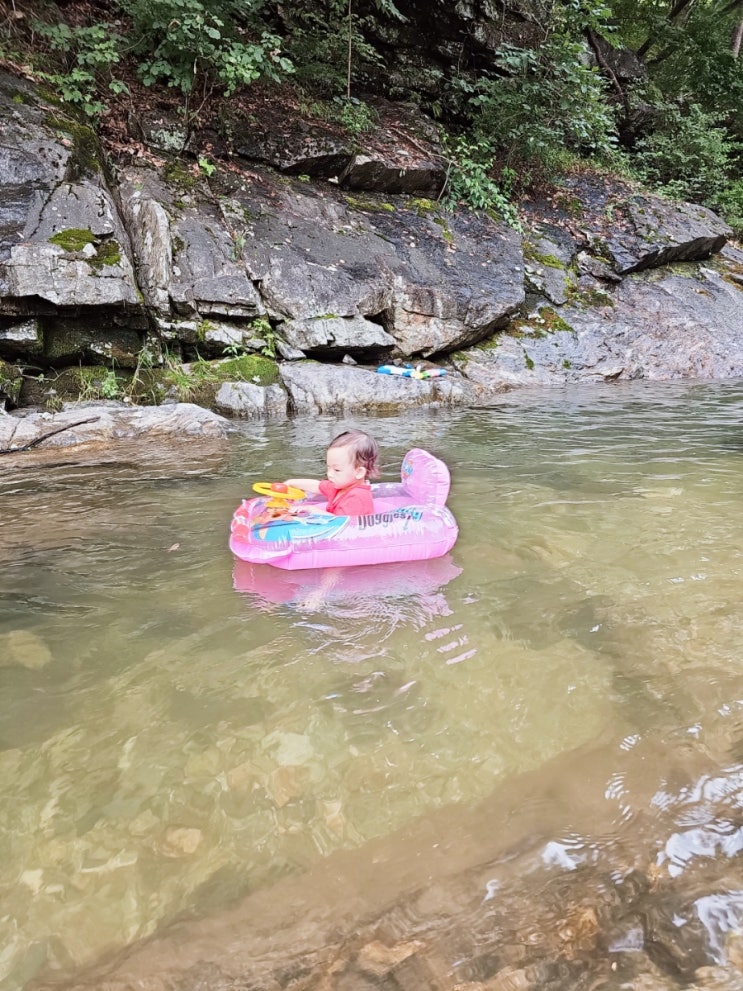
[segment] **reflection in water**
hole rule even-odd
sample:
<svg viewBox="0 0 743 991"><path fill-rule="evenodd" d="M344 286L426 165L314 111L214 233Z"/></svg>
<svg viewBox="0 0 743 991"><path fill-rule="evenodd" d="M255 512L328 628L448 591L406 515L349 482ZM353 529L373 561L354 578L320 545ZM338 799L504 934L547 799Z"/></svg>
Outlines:
<svg viewBox="0 0 743 991"><path fill-rule="evenodd" d="M446 616L451 614L444 592L446 585L462 573L462 568L454 564L451 554L438 559L388 564L289 571L235 560L233 570L233 582L235 589L244 594L250 606L271 613L277 604L285 604L305 614L319 613L326 617L342 618L368 626L374 623L380 642L401 626L409 624L419 628L435 616Z"/></svg>
<svg viewBox="0 0 743 991"><path fill-rule="evenodd" d="M497 409L446 415L414 414L360 423L379 438L389 479L411 445L432 449L453 469L452 508L462 528L452 556L418 566L383 566L315 576L237 566L225 548L230 515L253 479L317 474L327 443L343 424L331 418L253 425L235 443L232 462L201 475L149 468L144 481L135 469L47 468L42 476L10 471L1 478L0 559L5 577L0 602L0 755L3 916L0 920L0 982L17 991L38 975L65 974L147 936L179 914L212 912L236 896L279 897L282 882L294 890L340 851L357 850L356 872L375 843L399 844L413 825L452 808L464 810L436 840L449 869L466 847L469 868L489 862L470 897L498 912L513 864L536 884L606 869L597 891L625 883L629 870L681 884L700 865L740 858L741 783L736 770L743 746L739 620L743 467L737 444L743 389L730 385L617 389L504 400ZM717 919L717 960L738 912L730 886L695 892L695 921ZM432 847L420 865L429 882L443 866ZM543 785L523 794L520 781L549 767ZM504 819L482 810L497 788ZM634 917L619 936L633 945L638 923ZM392 872L385 883L404 885L405 868Z"/></svg>

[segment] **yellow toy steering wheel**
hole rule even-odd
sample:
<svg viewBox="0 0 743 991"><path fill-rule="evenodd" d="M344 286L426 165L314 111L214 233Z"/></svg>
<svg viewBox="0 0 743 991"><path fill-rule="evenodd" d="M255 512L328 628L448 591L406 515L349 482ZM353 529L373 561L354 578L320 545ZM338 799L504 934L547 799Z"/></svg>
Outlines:
<svg viewBox="0 0 743 991"><path fill-rule="evenodd" d="M283 509L287 509L290 502L304 499L306 495L305 491L296 487L288 486L284 483L278 482L258 482L253 484L253 490L262 495L270 497L268 502L264 505L268 509L274 508Z"/></svg>

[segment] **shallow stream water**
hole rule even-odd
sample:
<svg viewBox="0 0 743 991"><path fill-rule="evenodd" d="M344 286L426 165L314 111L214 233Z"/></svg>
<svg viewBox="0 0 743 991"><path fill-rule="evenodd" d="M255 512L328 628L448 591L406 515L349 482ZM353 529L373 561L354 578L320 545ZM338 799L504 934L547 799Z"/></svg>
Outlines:
<svg viewBox="0 0 743 991"><path fill-rule="evenodd" d="M701 859L740 862L743 822L743 384L635 385L511 397L489 410L239 424L226 458L203 463L0 469L0 795L0 986L15 991L52 977L63 980L186 917L206 918L260 891L283 890L341 851L363 852L383 840L391 851L421 821L451 822L450 846L474 847L467 864L494 856L492 831L477 829L479 808L513 806L516 824L524 775L544 773L546 781L528 816L530 836L539 830L535 871L565 873L621 845L626 862L676 877ZM329 439L350 424L374 431L382 447L384 479L395 480L406 449L421 445L446 460L453 474L450 506L460 524L460 539L446 559L405 568L384 566L322 585L234 563L226 546L229 518L254 481L318 474ZM727 883L725 907L709 925L710 961L728 967L728 941L740 934L743 896ZM517 827L499 841L504 848L523 839ZM501 882L486 879L484 901Z"/></svg>

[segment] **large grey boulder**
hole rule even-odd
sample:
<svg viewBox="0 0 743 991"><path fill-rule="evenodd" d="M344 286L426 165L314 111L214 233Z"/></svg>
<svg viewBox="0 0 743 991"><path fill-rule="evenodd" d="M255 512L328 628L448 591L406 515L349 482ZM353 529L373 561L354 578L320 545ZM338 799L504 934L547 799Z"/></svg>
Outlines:
<svg viewBox="0 0 743 991"><path fill-rule="evenodd" d="M232 195L242 209L243 221L237 224L237 210L233 211L235 235L242 247L242 259L251 278L260 286L261 294L271 316L278 320L301 320L328 317L379 316L391 302L390 278L379 261L393 249L367 225L362 214L350 208L344 198L333 188L311 188L301 183L277 183L268 175L261 184L233 188Z"/></svg>
<svg viewBox="0 0 743 991"><path fill-rule="evenodd" d="M254 418L283 417L287 415L288 396L280 385L274 384L265 386L244 382L229 382L223 384L216 394L215 409L223 415L250 419Z"/></svg>
<svg viewBox="0 0 743 991"><path fill-rule="evenodd" d="M283 113L280 106L273 106L271 116L262 120L245 121L241 116L228 122L232 135L232 145L234 153L242 158L265 163L290 174L305 175L320 179L338 177L347 168L353 157L353 144L350 136L340 128L322 120L298 120L291 112Z"/></svg>
<svg viewBox="0 0 743 991"><path fill-rule="evenodd" d="M169 439L183 443L193 439L205 439L221 440L227 437L229 422L214 412L189 403L176 403L155 407L134 407L119 403L67 404L61 412L14 413L0 417L0 450L19 450L30 445L36 450L51 448L66 448L89 444L114 445L122 441L138 439Z"/></svg>
<svg viewBox="0 0 743 991"><path fill-rule="evenodd" d="M394 216L386 214L374 218L374 227L394 244L394 254L386 260L393 287L391 304L385 315L385 323L402 354L430 356L469 346L487 337L494 329L504 326L524 302L524 264L521 238L515 230L486 216L464 213L449 216L431 212L420 216L417 209L404 209Z"/></svg>
<svg viewBox="0 0 743 991"><path fill-rule="evenodd" d="M731 229L712 211L700 205L687 203L672 203L650 194L634 194L624 204L626 230L619 225L607 240L607 249L617 272L623 274L677 262L704 259L721 250L732 233Z"/></svg>
<svg viewBox="0 0 743 991"><path fill-rule="evenodd" d="M434 197L441 195L446 182L447 168L443 154L438 127L414 105L399 103L393 104L385 100L374 100L370 105L375 117L375 128L361 136L360 145L339 178L340 185L346 188L383 193L405 193L419 196Z"/></svg>
<svg viewBox="0 0 743 991"><path fill-rule="evenodd" d="M345 188L367 191L435 196L441 193L446 180L446 165L443 159L437 126L414 106L407 104L394 104L380 98L362 103L350 101L344 106L349 126L353 124L354 111L369 117L355 135L344 126L341 105L334 104L338 119L331 121L297 115L296 107L283 107L278 96L269 111L247 122L243 119L228 119L232 152L242 158L265 163L285 173L321 179L332 179Z"/></svg>
<svg viewBox="0 0 743 991"><path fill-rule="evenodd" d="M732 234L728 225L709 209L696 204L674 202L658 195L641 191L617 178L609 180L596 176L585 175L566 180L561 191L549 200L537 200L526 207L541 225L568 232L575 242L576 251L587 248L593 256L604 260L620 275L682 261L702 260L720 251Z"/></svg>
<svg viewBox="0 0 743 991"><path fill-rule="evenodd" d="M476 405L487 390L458 377L423 380L384 375L371 370L340 365L328 365L312 362L297 362L280 366L280 378L290 397L292 407L296 412L319 413L366 409L400 409L423 406L435 406Z"/></svg>
<svg viewBox="0 0 743 991"><path fill-rule="evenodd" d="M700 263L686 265L686 271L646 271L627 278L611 293L593 293L590 306L573 303L556 311L545 308L519 326L517 334L508 332L494 336L485 347L478 347L453 359L457 368L470 380L489 386L554 386L574 382L638 379L719 379L743 376L743 291L720 270Z"/></svg>
<svg viewBox="0 0 743 991"><path fill-rule="evenodd" d="M280 328L282 335L289 344L312 356L317 356L342 350L347 354L359 356L364 354L389 352L395 345L395 339L379 325L359 315L340 317L330 316L285 321Z"/></svg>

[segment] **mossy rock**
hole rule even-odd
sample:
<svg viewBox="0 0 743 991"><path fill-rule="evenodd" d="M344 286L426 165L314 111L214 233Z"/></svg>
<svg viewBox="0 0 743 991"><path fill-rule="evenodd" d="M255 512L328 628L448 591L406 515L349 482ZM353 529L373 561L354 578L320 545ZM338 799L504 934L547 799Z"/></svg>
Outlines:
<svg viewBox="0 0 743 991"><path fill-rule="evenodd" d="M52 321L44 329L44 356L49 363L59 367L75 361L96 362L102 365L111 363L117 368L136 368L137 357L141 348L141 337L137 331L128 327L120 327L106 321L106 316L99 315L91 319L73 319Z"/></svg>
<svg viewBox="0 0 743 991"><path fill-rule="evenodd" d="M570 302L575 302L587 307L600 307L609 306L613 307L616 305L614 300L610 294L605 291L598 289L586 289L575 292L574 300L572 297Z"/></svg>
<svg viewBox="0 0 743 991"><path fill-rule="evenodd" d="M501 333L500 331L477 343L476 348L482 351L489 351L497 349L501 342ZM458 352L460 359L465 361L469 360L469 356L467 352Z"/></svg>
<svg viewBox="0 0 743 991"><path fill-rule="evenodd" d="M64 402L111 400L122 400L129 394L133 372L100 365L77 365L42 375L35 378L29 377L24 379L20 402L25 406L43 406L50 409L59 409Z"/></svg>
<svg viewBox="0 0 743 991"><path fill-rule="evenodd" d="M134 375L129 394L136 403L158 404L168 397L185 402L192 402L205 407L213 407L219 387L226 382L246 382L263 386L274 384L278 381L278 369L276 363L265 356L252 354L234 358L209 361L201 360L188 364L174 364L161 368L141 369Z"/></svg>
<svg viewBox="0 0 743 991"><path fill-rule="evenodd" d="M410 208L414 210L420 218L421 217L426 216L437 210L437 204L432 200L428 198L413 198L409 203Z"/></svg>
<svg viewBox="0 0 743 991"><path fill-rule="evenodd" d="M192 191L199 181L199 178L186 167L181 161L176 159L169 162L164 166L163 177L168 184L185 191Z"/></svg>
<svg viewBox="0 0 743 991"><path fill-rule="evenodd" d="M13 405L17 405L19 401L22 389L23 381L23 377L21 368L0 360L0 411L2 408L3 397L9 399Z"/></svg>
<svg viewBox="0 0 743 991"><path fill-rule="evenodd" d="M66 228L54 234L48 239L50 243L60 247L65 251L71 253L77 253L82 251L88 244L94 245L96 240L95 236L90 229L72 228Z"/></svg>
<svg viewBox="0 0 743 991"><path fill-rule="evenodd" d="M349 195L345 195L344 198L349 209L363 212L380 213L394 213L396 208L393 204L365 197L363 198Z"/></svg>
<svg viewBox="0 0 743 991"><path fill-rule="evenodd" d="M277 383L279 378L277 363L269 358L259 354L251 354L220 361L215 370L220 384L227 381L243 381L265 386Z"/></svg>
<svg viewBox="0 0 743 991"><path fill-rule="evenodd" d="M557 269L564 269L568 266L554 255L547 253L541 253L531 244L524 242L523 254L526 260L534 262L542 266Z"/></svg>
<svg viewBox="0 0 743 991"><path fill-rule="evenodd" d="M521 338L523 337L542 338L554 332L573 332L573 328L551 307L544 307L539 310L538 316L529 318L523 318L513 321L509 328L509 336Z"/></svg>
<svg viewBox="0 0 743 991"><path fill-rule="evenodd" d="M57 232L49 238L49 242L61 248L66 252L73 254L81 253L89 245L95 249L95 254L88 254L84 256L93 271L97 271L104 267L118 265L121 261L122 253L120 244L114 239L99 240L90 229L74 228L67 228Z"/></svg>
<svg viewBox="0 0 743 991"><path fill-rule="evenodd" d="M94 129L89 125L70 114L63 104L58 102L56 111L47 115L45 124L54 130L68 135L72 143L72 152L67 171L67 178L73 181L103 173L104 169L103 165L104 159L101 143Z"/></svg>
<svg viewBox="0 0 743 991"><path fill-rule="evenodd" d="M88 260L92 269L97 270L109 266L115 266L120 264L122 256L121 247L115 239L109 239L98 245L96 255Z"/></svg>

